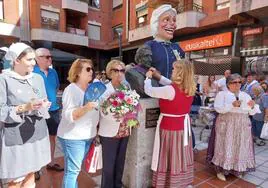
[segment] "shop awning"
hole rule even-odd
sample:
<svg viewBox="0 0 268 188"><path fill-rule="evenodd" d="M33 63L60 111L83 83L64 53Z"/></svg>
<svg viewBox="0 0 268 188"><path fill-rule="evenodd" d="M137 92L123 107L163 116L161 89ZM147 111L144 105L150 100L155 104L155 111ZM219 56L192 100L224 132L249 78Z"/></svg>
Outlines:
<svg viewBox="0 0 268 188"><path fill-rule="evenodd" d="M56 62L71 63L75 60L79 58L84 58L84 57L74 54L68 52L62 51L58 49L54 49L50 50L52 57L53 61Z"/></svg>
<svg viewBox="0 0 268 188"><path fill-rule="evenodd" d="M225 56L221 57L214 57L199 59L193 60L194 64L195 72L195 74L202 75L223 75L226 70L231 70L231 65L232 57L230 56Z"/></svg>

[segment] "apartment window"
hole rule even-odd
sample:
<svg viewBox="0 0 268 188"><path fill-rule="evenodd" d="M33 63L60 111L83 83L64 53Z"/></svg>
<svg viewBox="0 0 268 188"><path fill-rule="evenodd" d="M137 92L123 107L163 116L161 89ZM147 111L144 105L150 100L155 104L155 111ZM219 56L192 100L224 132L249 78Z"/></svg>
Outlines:
<svg viewBox="0 0 268 188"><path fill-rule="evenodd" d="M59 28L59 13L46 10L42 9L41 10L41 24L42 28L44 28L54 30L58 30Z"/></svg>
<svg viewBox="0 0 268 188"><path fill-rule="evenodd" d="M3 0L0 0L0 20L3 20L4 18L4 11Z"/></svg>
<svg viewBox="0 0 268 188"><path fill-rule="evenodd" d="M99 9L100 9L100 0L89 0L89 6Z"/></svg>
<svg viewBox="0 0 268 188"><path fill-rule="evenodd" d="M148 1L142 1L142 2L136 5L136 9L137 23L136 25L140 27L147 24L148 7Z"/></svg>
<svg viewBox="0 0 268 188"><path fill-rule="evenodd" d="M96 40L100 40L101 36L101 26L92 24L89 24L88 27L88 35L89 39Z"/></svg>
<svg viewBox="0 0 268 188"><path fill-rule="evenodd" d="M116 30L119 28L121 28L123 31L123 26L121 25L117 25L119 26L116 26L112 28L113 34L113 40L114 40L118 38L118 34Z"/></svg>
<svg viewBox="0 0 268 188"><path fill-rule="evenodd" d="M123 0L113 0L113 9L116 8L121 7L123 4Z"/></svg>
<svg viewBox="0 0 268 188"><path fill-rule="evenodd" d="M230 7L230 0L216 0L216 10L219 10Z"/></svg>

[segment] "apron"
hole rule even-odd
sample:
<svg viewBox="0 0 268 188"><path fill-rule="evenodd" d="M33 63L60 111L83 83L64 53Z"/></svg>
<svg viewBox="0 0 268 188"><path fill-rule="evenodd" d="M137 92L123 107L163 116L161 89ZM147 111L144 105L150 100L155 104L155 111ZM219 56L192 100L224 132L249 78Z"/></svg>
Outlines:
<svg viewBox="0 0 268 188"><path fill-rule="evenodd" d="M155 135L154 145L153 152L151 168L153 171L157 171L158 162L159 158L160 146L160 124L164 116L169 117L184 117L184 127L183 144L185 146L189 145L188 144L189 137L191 137L190 119L189 114L185 114L179 115L170 114L160 113L159 120L158 118L157 125Z"/></svg>

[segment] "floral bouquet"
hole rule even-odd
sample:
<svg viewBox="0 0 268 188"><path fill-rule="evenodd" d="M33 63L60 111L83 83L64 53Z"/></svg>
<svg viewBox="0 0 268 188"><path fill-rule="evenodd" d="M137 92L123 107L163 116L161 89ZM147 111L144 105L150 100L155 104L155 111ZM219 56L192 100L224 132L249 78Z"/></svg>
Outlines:
<svg viewBox="0 0 268 188"><path fill-rule="evenodd" d="M135 90L132 90L127 87L123 85L121 85L116 91L116 92L110 95L107 100L105 100L101 106L102 110L102 112L106 115L107 115L109 111L117 120L118 121L125 124L126 126L130 128L139 126L139 121L138 123L137 117L138 113L141 109L139 102L139 98L140 98L139 94L137 94Z"/></svg>

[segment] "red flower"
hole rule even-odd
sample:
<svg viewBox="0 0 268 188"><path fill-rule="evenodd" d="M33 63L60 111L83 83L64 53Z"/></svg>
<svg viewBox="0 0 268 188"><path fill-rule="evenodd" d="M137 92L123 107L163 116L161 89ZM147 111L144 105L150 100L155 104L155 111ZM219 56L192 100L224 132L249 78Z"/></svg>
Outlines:
<svg viewBox="0 0 268 188"><path fill-rule="evenodd" d="M115 107L117 107L119 103L115 100L112 102L112 105Z"/></svg>
<svg viewBox="0 0 268 188"><path fill-rule="evenodd" d="M122 100L124 99L125 95L123 92L119 92L117 96Z"/></svg>

